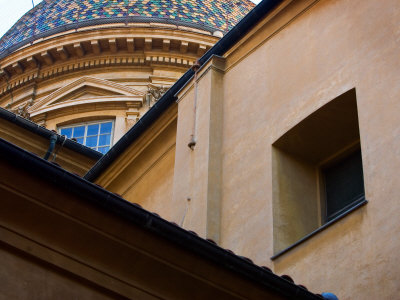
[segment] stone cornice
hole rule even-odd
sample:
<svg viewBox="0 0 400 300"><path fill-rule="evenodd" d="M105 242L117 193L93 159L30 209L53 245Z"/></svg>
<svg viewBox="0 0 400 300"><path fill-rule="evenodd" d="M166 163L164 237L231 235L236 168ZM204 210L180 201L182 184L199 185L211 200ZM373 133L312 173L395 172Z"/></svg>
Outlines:
<svg viewBox="0 0 400 300"><path fill-rule="evenodd" d="M99 57L95 57L93 56L63 63L53 65L42 68L39 73L36 69L18 75L8 81L4 80L0 86L0 97L10 92L36 80L44 80L69 73L96 68L113 67L127 67L160 66L171 66L179 68L183 71L193 65L195 59L187 55L171 54L167 53L165 54L154 52L147 55L139 53L135 55L123 54L112 57L108 55L103 55Z"/></svg>
<svg viewBox="0 0 400 300"><path fill-rule="evenodd" d="M0 59L14 52L36 43L56 37L75 32L83 32L94 29L113 28L141 28L164 29L168 29L192 32L199 34L211 36L215 32L220 30L216 28L202 25L200 26L195 23L175 20L166 20L165 18L149 17L138 17L136 16L132 18L110 18L86 20L77 23L69 24L48 30L32 37L12 46L4 51L5 53L0 54Z"/></svg>
<svg viewBox="0 0 400 300"><path fill-rule="evenodd" d="M26 61L33 57L40 63L46 62L44 58L47 54L55 60L61 59L59 53L63 51L70 56L76 56L76 49L73 49L75 44L83 44L86 51L85 55L96 52L94 43L99 43L100 50L110 51L108 41L113 40L118 41L118 50L122 49L131 52L137 46L142 49L143 40L148 39L154 39L159 43L168 44L179 48L181 42L192 44L192 49L197 47L200 52L204 51L212 46L219 38L198 33L166 28L148 28L132 27L110 28L99 28L95 27L82 32L72 31L54 36L45 40L39 40L16 51L5 57L0 60L0 69L13 73L15 67L17 67L16 63L20 63L21 67L28 67L35 63L34 61ZM169 49L162 47L164 51ZM129 43L133 44L132 48L129 44Z"/></svg>
<svg viewBox="0 0 400 300"><path fill-rule="evenodd" d="M194 61L208 50L218 39L217 37L174 27L162 26L158 24L138 24L116 27L114 23L112 28L100 28L96 26L87 27L81 30L72 30L37 41L16 51L8 56L0 60L0 98L34 82L39 83L45 80L97 68L141 68L146 67L153 68L164 67L173 68L182 72L193 65Z"/></svg>
<svg viewBox="0 0 400 300"><path fill-rule="evenodd" d="M120 84L110 81L102 79L86 76L84 76L67 85L62 87L43 99L33 105L30 110L32 112L43 106L47 106L56 101L67 94L85 85L99 87L103 89L107 89L114 92L123 94L125 96L135 97L142 98L144 93ZM73 100L64 102L62 103L73 102L79 102Z"/></svg>
<svg viewBox="0 0 400 300"><path fill-rule="evenodd" d="M93 104L100 106L104 104L119 103L134 102L138 108L141 106L143 97L141 96L104 96L102 97L90 98L75 100L66 101L61 103L53 104L55 105L46 106L37 110L34 109L30 109L31 113L30 114L31 117L34 117L38 115L52 111L59 110L66 108L73 107L77 107L77 110L79 109L78 106L82 105Z"/></svg>

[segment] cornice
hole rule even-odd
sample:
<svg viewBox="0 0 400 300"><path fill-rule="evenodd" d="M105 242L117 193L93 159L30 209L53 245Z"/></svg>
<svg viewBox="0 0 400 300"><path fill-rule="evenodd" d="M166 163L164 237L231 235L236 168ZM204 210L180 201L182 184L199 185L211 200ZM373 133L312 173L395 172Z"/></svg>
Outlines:
<svg viewBox="0 0 400 300"><path fill-rule="evenodd" d="M36 123L41 124L45 124L48 120L52 120L63 117L68 116L68 120L76 120L79 115L78 120L83 116L84 120L95 116L97 120L101 116L108 116L113 118L120 112L125 112L128 108L127 103L134 103L138 107L142 107L142 102L136 101L132 101L132 99L120 99L123 101L105 101L101 102L97 101L89 102L83 102L77 105L72 105L61 107L57 109L50 110L46 112L41 112L32 116L31 115L31 120Z"/></svg>
<svg viewBox="0 0 400 300"><path fill-rule="evenodd" d="M31 44L27 45L0 59L0 69L4 70L12 74L16 63L20 63L22 67L26 67L26 60L33 56L41 63L43 62L44 51L50 51L50 54L53 58L58 59L58 53L65 51L67 55L74 56L75 54L74 44L79 43L86 43L85 50L91 53L97 49L89 49L96 47L95 42L100 43L98 47L108 49L107 40L117 40L122 48L126 49L130 52L134 52L135 44L140 44L140 49L143 40L147 38L165 41L166 47L168 42L179 46L180 42L204 46L209 49L219 38L199 33L167 28L131 27L117 27L113 26L112 28L105 28L93 27L84 31L77 31L73 30L44 39L37 40ZM126 43L132 43L133 49ZM201 51L207 49L199 49ZM126 48L131 48L131 51Z"/></svg>
<svg viewBox="0 0 400 300"><path fill-rule="evenodd" d="M52 93L48 96L41 100L35 103L30 109L32 112L45 105L49 105L69 93L81 87L86 85L98 87L109 90L114 92L121 93L125 96L137 97L142 98L144 93L131 88L121 84L116 83L111 81L93 77L88 76L84 76L67 85L60 88ZM62 103L73 102L79 102L73 100L64 102Z"/></svg>
<svg viewBox="0 0 400 300"><path fill-rule="evenodd" d="M142 105L143 96L104 96L102 97L89 98L83 99L66 101L52 105L46 106L42 108L38 109L33 108L29 109L31 112L29 116L34 117L38 115L52 111L60 110L66 108L73 107L79 110L78 106L85 105L95 104L98 108L105 104L124 104L128 102L134 102L138 108Z"/></svg>
<svg viewBox="0 0 400 300"><path fill-rule="evenodd" d="M114 56L107 55L97 56L91 56L77 60L73 60L44 67L39 70L35 69L28 72L25 72L7 80L3 80L0 86L0 97L4 96L4 95L36 80L41 81L45 80L66 74L70 74L74 72L80 72L83 70L87 70L96 68L115 67L162 67L164 66L180 68L182 72L194 64L195 58L188 55L170 53L152 52L147 53L123 54L118 54Z"/></svg>
<svg viewBox="0 0 400 300"><path fill-rule="evenodd" d="M149 28L156 28L171 29L196 33L211 36L214 32L219 31L219 29L209 26L188 22L156 17L142 17L135 16L133 17L125 17L121 18L117 17L87 20L61 26L45 31L22 41L4 50L4 53L0 54L0 59L20 49L32 44L58 36L74 32L81 32L93 29L106 28L132 28L136 27Z"/></svg>
<svg viewBox="0 0 400 300"><path fill-rule="evenodd" d="M20 49L0 60L0 97L33 82L39 82L62 75L96 68L115 67L129 68L136 67L163 67L174 68L183 72L193 64L195 60L207 51L219 38L192 31L186 31L174 28L156 27L157 24L145 24L153 27L136 27L132 26L105 28L85 28L85 31L71 31L58 36L52 36L45 40L39 40L30 45Z"/></svg>
<svg viewBox="0 0 400 300"><path fill-rule="evenodd" d="M224 74L225 72L225 58L220 56L212 55L210 59L203 64L198 71L197 75L197 79L193 76L175 95L177 98L176 102L179 103L192 89L194 85L196 80L196 82L200 82L205 75L211 70Z"/></svg>

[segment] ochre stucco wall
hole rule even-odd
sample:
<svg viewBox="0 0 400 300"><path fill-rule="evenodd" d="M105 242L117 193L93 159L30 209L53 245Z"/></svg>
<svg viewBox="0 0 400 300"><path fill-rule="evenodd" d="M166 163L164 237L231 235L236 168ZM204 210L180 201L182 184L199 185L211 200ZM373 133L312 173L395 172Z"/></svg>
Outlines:
<svg viewBox="0 0 400 300"><path fill-rule="evenodd" d="M0 119L0 138L10 142L20 147L41 157L44 157L49 148L50 140L40 136L12 123L2 119ZM53 161L69 172L75 173L82 176L96 163L96 159L88 157L70 149L57 145L49 159L51 161Z"/></svg>
<svg viewBox="0 0 400 300"><path fill-rule="evenodd" d="M222 247L232 249L236 253L252 258L256 263L270 266L279 274L289 274L298 282L317 292L332 291L341 299L397 299L400 291L400 272L394 263L400 260L399 223L400 206L397 195L399 191L398 171L400 167L399 153L400 73L399 47L400 43L400 2L393 0L381 2L370 0L322 0L318 1L293 1L274 18L253 30L238 47L230 50L226 57L223 80L223 106L221 114L222 142L221 155L222 163L220 243ZM366 198L369 203L273 261L269 258L274 254L273 225L272 144L291 128L325 104L353 88L356 90ZM201 175L201 167L210 166L207 162L197 166L190 163L190 157L209 143L209 136L199 133L196 147L191 154L187 146L190 131L194 92L188 88L180 94L177 136L174 191L175 201L179 192L182 203L187 195L201 196L186 219L184 226L206 236L207 224L205 213L208 199L205 193L199 194L206 180L200 177L193 178L198 187L189 184L192 173ZM200 111L202 101L213 96L206 75L199 80L198 100ZM208 115L198 115L205 120L203 124L207 124ZM212 171L208 170L201 176L208 176ZM178 208L183 211L183 202ZM204 89L211 93L204 95Z"/></svg>
<svg viewBox="0 0 400 300"><path fill-rule="evenodd" d="M148 135L145 135L135 143L133 143L125 153L115 161L111 167L104 172L96 182L111 191L119 194L125 199L131 202L139 204L149 211L155 211L170 220L174 206L170 204L172 200L175 156L176 130L176 114L177 106L171 108L165 116L153 124L152 128L149 129Z"/></svg>
<svg viewBox="0 0 400 300"><path fill-rule="evenodd" d="M178 100L179 110L178 114L177 145L174 182L173 201L176 213L173 217L185 227L195 231L202 236L220 242L221 203L222 163L221 158L222 136L222 126L223 75L221 71L224 62L215 57L203 70L199 75L197 84L189 84L182 92ZM188 143L194 139L195 144L192 148L188 147Z"/></svg>
<svg viewBox="0 0 400 300"><path fill-rule="evenodd" d="M80 278L58 269L49 265L17 252L15 249L0 247L0 258L2 262L2 266L0 270L0 275L1 281L0 285L1 291L0 299L28 299L32 300L49 299L116 299L121 298L111 293L107 292Z"/></svg>

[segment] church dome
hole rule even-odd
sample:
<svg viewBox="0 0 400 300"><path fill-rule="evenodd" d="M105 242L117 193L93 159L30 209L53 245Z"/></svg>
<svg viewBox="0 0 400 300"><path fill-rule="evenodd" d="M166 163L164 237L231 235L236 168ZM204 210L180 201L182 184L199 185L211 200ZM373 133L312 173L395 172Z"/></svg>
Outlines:
<svg viewBox="0 0 400 300"><path fill-rule="evenodd" d="M0 57L3 57L23 46L38 39L78 28L102 24L125 23L145 23L154 22L171 24L190 27L210 31L228 31L256 5L247 0L150 0L44 0L24 15L0 40Z"/></svg>

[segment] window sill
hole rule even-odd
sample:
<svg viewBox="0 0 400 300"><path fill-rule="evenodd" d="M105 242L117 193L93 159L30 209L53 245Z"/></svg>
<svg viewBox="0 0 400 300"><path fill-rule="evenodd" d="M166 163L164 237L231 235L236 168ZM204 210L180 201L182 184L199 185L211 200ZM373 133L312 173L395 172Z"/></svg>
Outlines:
<svg viewBox="0 0 400 300"><path fill-rule="evenodd" d="M364 198L362 198L353 206L344 212L315 230L296 242L290 246L281 251L274 255L269 259L274 260L307 240L318 233L322 231L333 224L339 220L343 218L360 207L361 207L368 203L368 201Z"/></svg>

